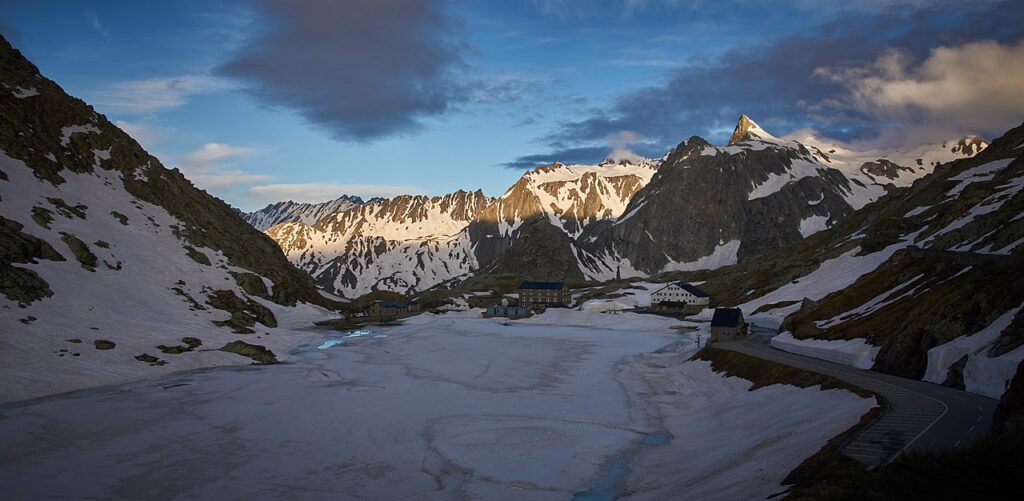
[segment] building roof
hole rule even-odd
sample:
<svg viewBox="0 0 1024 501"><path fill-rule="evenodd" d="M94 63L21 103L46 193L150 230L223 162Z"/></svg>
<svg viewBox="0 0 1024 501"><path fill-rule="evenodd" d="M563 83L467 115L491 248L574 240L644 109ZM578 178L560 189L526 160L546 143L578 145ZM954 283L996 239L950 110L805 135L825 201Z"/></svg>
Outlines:
<svg viewBox="0 0 1024 501"><path fill-rule="evenodd" d="M520 283L519 289L547 289L558 290L564 288L564 282L543 282L525 281Z"/></svg>
<svg viewBox="0 0 1024 501"><path fill-rule="evenodd" d="M669 284L662 288L655 291L655 293L659 292L673 285L679 287L692 294L696 297L710 297L707 293L696 287L686 282L675 282Z"/></svg>
<svg viewBox="0 0 1024 501"><path fill-rule="evenodd" d="M741 310L737 308L716 308L711 321L711 327L738 327L742 318Z"/></svg>
<svg viewBox="0 0 1024 501"><path fill-rule="evenodd" d="M402 308L406 308L410 304L414 304L415 302L407 304L407 303L398 302L386 300L377 300L373 302L383 307Z"/></svg>

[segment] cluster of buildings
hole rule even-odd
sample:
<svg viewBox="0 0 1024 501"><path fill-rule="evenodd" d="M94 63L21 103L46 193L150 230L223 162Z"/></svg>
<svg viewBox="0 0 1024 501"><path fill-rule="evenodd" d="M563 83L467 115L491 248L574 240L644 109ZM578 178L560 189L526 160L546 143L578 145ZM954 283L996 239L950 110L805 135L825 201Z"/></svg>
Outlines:
<svg viewBox="0 0 1024 501"><path fill-rule="evenodd" d="M470 307L487 307L484 317L495 317L522 318L530 316L534 311L542 311L549 307L568 307L572 305L571 289L563 282L523 281L518 287L516 297L492 296L476 296L467 300Z"/></svg>
<svg viewBox="0 0 1024 501"><path fill-rule="evenodd" d="M571 289L563 282L525 281L520 283L515 295L504 296L495 294L470 296L467 301L470 308L485 308L484 317L524 318L550 307L569 307L572 303ZM691 315L710 307L710 296L698 287L685 282L672 282L652 293L650 311L656 313ZM740 308L715 308L710 325L711 341L725 341L746 338L747 327ZM413 301L407 303L383 300L372 302L365 312L367 316L378 318L398 318L415 314L421 311L420 303Z"/></svg>
<svg viewBox="0 0 1024 501"><path fill-rule="evenodd" d="M412 315L421 311L421 306L417 301L405 302L400 302L384 300L377 300L370 304L365 312L367 316L379 318L395 318Z"/></svg>

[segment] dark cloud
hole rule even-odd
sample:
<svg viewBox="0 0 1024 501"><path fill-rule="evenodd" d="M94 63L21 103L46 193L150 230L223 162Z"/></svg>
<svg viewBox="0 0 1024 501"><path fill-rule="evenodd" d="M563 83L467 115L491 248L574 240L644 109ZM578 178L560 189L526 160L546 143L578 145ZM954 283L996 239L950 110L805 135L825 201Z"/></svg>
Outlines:
<svg viewBox="0 0 1024 501"><path fill-rule="evenodd" d="M931 49L943 45L957 45L976 40L1016 41L1023 36L1019 26L1024 26L1024 10L1019 0L1012 0L993 5L988 3L971 5L944 2L914 11L852 14L807 29L804 33L761 45L732 49L713 62L695 60L671 73L666 83L645 88L620 96L609 109L592 113L581 120L566 123L544 140L554 149L596 144L621 131L632 131L666 150L691 134L699 134L715 141L726 140L739 114L748 113L767 128L782 133L804 127L813 127L832 137L849 140L866 138L877 134L883 123L855 108L839 106L848 90L836 80L814 75L817 68L852 68L870 64L895 46L917 60L924 60Z"/></svg>
<svg viewBox="0 0 1024 501"><path fill-rule="evenodd" d="M528 155L519 157L512 161L501 165L504 167L514 169L528 169L543 165L550 164L556 161L567 164L581 163L590 164L600 161L611 149L606 146L598 147L584 147L570 148L543 154Z"/></svg>
<svg viewBox="0 0 1024 501"><path fill-rule="evenodd" d="M463 66L463 55L468 49L457 40L457 26L446 14L440 1L426 0L260 0L262 15L259 31L218 72L224 75L238 78L248 83L248 90L263 103L295 110L313 123L326 129L338 140L364 141L414 132L419 129L423 118L441 114L468 98L453 75Z"/></svg>

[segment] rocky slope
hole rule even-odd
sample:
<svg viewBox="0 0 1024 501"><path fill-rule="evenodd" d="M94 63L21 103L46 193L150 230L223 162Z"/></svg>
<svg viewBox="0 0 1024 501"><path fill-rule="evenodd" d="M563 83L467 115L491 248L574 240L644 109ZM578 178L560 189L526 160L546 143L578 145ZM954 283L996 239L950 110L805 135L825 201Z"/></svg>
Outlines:
<svg viewBox="0 0 1024 501"><path fill-rule="evenodd" d="M67 95L5 41L0 38L0 382L0 402L80 387L117 382L159 372L211 365L249 363L253 360L233 353L256 354L263 345L275 347L287 342L287 324L324 315L326 311L312 304L329 305L306 274L291 266L273 240L249 226L225 203L196 188L176 170L167 170L128 136L85 103Z"/></svg>
<svg viewBox="0 0 1024 501"><path fill-rule="evenodd" d="M440 197L403 197L378 201L309 223L295 222L274 227L269 232L295 264L311 273L324 290L351 297L377 289L411 293L474 274L511 274L534 278L605 281L618 275L641 276L676 270L714 269L795 242L835 224L860 207L930 172L940 162L971 155L988 144L977 138L963 138L940 145L926 145L907 150L854 151L810 137L778 139L743 115L728 146L718 148L695 136L684 142L662 159L626 158L606 160L597 165L548 165L527 172L498 199L462 192Z"/></svg>
<svg viewBox="0 0 1024 501"><path fill-rule="evenodd" d="M264 232L274 225L289 222L301 222L309 225L313 224L324 217L335 213L344 211L365 203L361 197L343 195L333 200L321 203L299 203L292 201L276 202L256 211L240 214L244 220L259 230Z"/></svg>
<svg viewBox="0 0 1024 501"><path fill-rule="evenodd" d="M997 397L1002 393L1024 355L1024 315L1018 315L1024 303L1024 287L1018 279L1024 255L1024 126L1011 130L974 157L940 165L933 174L897 190L851 215L833 228L749 262L711 275L704 287L725 303L741 305L749 315L766 315L785 320L779 346L792 346L901 376L923 379Z"/></svg>
<svg viewBox="0 0 1024 501"><path fill-rule="evenodd" d="M648 275L666 271L709 269L732 264L797 241L836 224L856 210L900 186L905 186L930 172L938 163L969 155L986 144L978 138L966 138L942 145L926 145L907 151L853 151L809 137L798 139L777 139L744 115L740 120L727 147L715 147L699 137L689 138L672 151L650 183L635 195L621 218L593 228L578 242L585 275L601 279L614 262L631 274Z"/></svg>
<svg viewBox="0 0 1024 501"><path fill-rule="evenodd" d="M501 259L505 268L515 265L516 270L530 269L536 276L582 276L571 251L572 239L594 223L613 219L621 214L633 194L653 177L659 161L646 159L604 161L598 165L571 165L555 164L530 171L498 198L488 198L480 192L458 192L440 197L406 196L375 200L358 207L323 218L314 224L292 223L278 225L268 231L295 264L308 271L325 290L350 297L381 289L403 292L420 291L446 281L466 276L482 268L496 270ZM537 243L537 253L563 256L558 266L545 266L551 259L544 259L540 268L518 266L526 256L534 254L531 242ZM534 229L548 236L527 237Z"/></svg>

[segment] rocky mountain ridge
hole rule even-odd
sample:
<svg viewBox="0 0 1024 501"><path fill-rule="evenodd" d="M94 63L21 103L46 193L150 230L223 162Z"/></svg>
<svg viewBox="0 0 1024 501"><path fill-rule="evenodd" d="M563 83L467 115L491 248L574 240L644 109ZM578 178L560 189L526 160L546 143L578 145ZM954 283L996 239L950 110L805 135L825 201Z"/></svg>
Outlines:
<svg viewBox="0 0 1024 501"><path fill-rule="evenodd" d="M819 232L895 188L908 185L942 162L961 157L986 146L979 138L964 138L937 145L925 145L912 149L855 151L808 136L799 139L774 137L744 114L728 146L716 147L699 137L689 138L660 160L625 155L593 165L550 164L527 172L501 196L491 199L480 193L455 217L428 206L427 198L399 197L321 219L314 224L290 223L268 231L295 264L311 273L323 289L346 296L359 295L378 288L410 293L478 273L506 273L575 280L604 280L617 276L648 276L672 270L711 269L732 264ZM446 196L459 201L468 194L461 192Z"/></svg>
<svg viewBox="0 0 1024 501"><path fill-rule="evenodd" d="M571 165L555 164L539 167L527 173L500 197L488 198L481 192L460 191L440 197L406 196L377 200L321 219L314 224L290 223L275 226L268 231L294 263L309 272L324 290L348 296L359 295L378 288L406 292L426 289L442 282L467 276L506 252L525 222L543 220L566 235L579 235L587 225L619 216L633 193L649 180L657 168L658 161L649 159L633 160L620 159L596 165Z"/></svg>
<svg viewBox="0 0 1024 501"><path fill-rule="evenodd" d="M363 199L357 196L342 195L335 199L320 203L299 203L291 200L269 204L264 208L251 212L240 214L244 220L259 230L264 232L274 225L287 222L302 222L306 224L312 224L326 216L352 208L365 203Z"/></svg>

